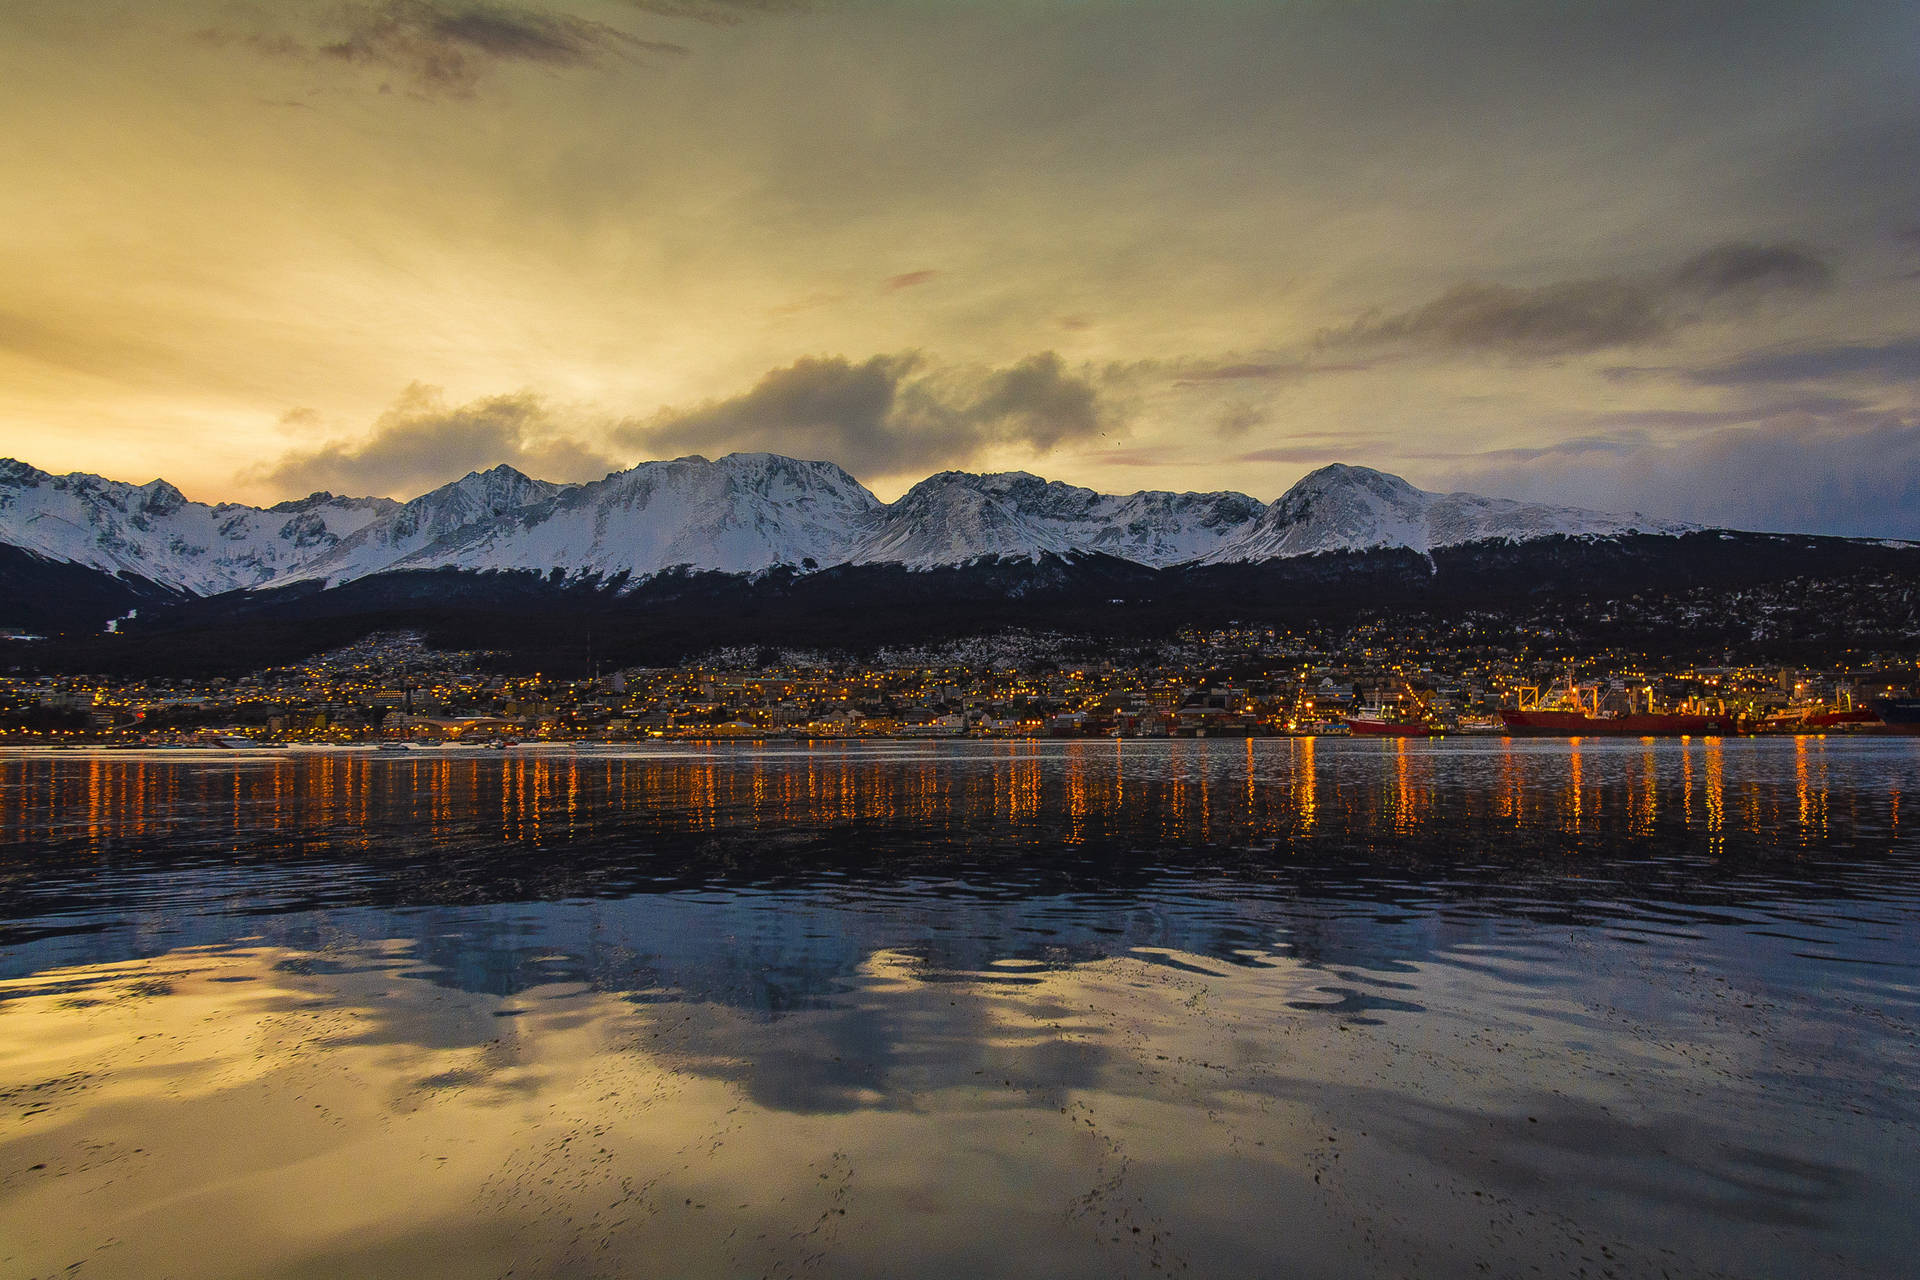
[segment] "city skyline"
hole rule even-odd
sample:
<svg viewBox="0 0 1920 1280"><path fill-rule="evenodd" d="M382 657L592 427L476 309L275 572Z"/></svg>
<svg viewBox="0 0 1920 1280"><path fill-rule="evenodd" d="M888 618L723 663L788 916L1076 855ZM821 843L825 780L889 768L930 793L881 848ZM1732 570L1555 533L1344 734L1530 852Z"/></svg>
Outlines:
<svg viewBox="0 0 1920 1280"><path fill-rule="evenodd" d="M1268 500L1318 464L1378 466L1421 485L1752 528L1920 537L1919 126L1911 50L1920 17L1904 7L1439 5L907 6L695 0L530 5L477 0L392 0L334 5L85 2L0 19L0 111L10 124L0 324L0 450L48 470L171 480L195 499L270 502L320 489L408 496L501 461L550 481L580 481L651 458L758 449L840 463L885 499L940 468L1020 469L1106 491L1236 489Z"/></svg>

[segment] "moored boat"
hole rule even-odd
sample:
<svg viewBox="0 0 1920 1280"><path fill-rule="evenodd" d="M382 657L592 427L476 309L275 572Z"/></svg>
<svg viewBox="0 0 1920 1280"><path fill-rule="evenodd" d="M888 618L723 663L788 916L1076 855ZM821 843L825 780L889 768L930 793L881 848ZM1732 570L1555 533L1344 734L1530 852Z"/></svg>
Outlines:
<svg viewBox="0 0 1920 1280"><path fill-rule="evenodd" d="M1875 723L1880 719L1872 710L1863 708L1842 708L1830 710L1813 712L1804 717L1802 723L1811 728L1828 728Z"/></svg>
<svg viewBox="0 0 1920 1280"><path fill-rule="evenodd" d="M1881 726L1881 717L1866 707L1834 706L1822 703L1809 703L1789 707L1769 715L1753 727L1757 732L1796 734L1854 729L1864 726Z"/></svg>
<svg viewBox="0 0 1920 1280"><path fill-rule="evenodd" d="M1649 690L1647 711L1634 711L1630 700L1628 712L1601 709L1599 687L1575 683L1570 668L1565 680L1542 695L1532 689L1521 689L1516 707L1499 712L1507 733L1514 736L1571 737L1623 737L1726 736L1741 732L1740 718L1732 713L1701 708L1678 711L1657 712L1652 710Z"/></svg>
<svg viewBox="0 0 1920 1280"><path fill-rule="evenodd" d="M1438 736L1442 731L1419 714L1385 706L1361 707L1343 719L1351 734L1358 736L1381 736L1410 738Z"/></svg>
<svg viewBox="0 0 1920 1280"><path fill-rule="evenodd" d="M1738 716L1699 712L1629 714L1538 708L1502 710L1501 717L1508 733L1515 736L1609 736L1632 737L1684 736L1724 736L1740 732Z"/></svg>
<svg viewBox="0 0 1920 1280"><path fill-rule="evenodd" d="M1920 697L1889 697L1874 700L1871 705L1873 711L1889 732L1899 734L1920 734Z"/></svg>

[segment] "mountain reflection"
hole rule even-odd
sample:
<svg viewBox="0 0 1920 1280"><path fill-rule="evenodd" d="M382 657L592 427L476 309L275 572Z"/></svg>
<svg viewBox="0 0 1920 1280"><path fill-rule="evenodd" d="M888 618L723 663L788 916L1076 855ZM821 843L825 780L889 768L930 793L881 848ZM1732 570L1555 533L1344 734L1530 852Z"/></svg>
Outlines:
<svg viewBox="0 0 1920 1280"><path fill-rule="evenodd" d="M1706 980L1637 995L1622 988L1618 956L1596 971L1527 936L1475 949L1480 967L1414 966L1367 989L1272 952L1238 966L1153 947L1052 968L997 961L960 971L902 951L865 947L808 1008L768 1018L725 1002L645 988L645 969L627 971L624 995L582 981L617 953L586 950L503 994L486 994L478 959L530 947L481 943L468 908L395 940L364 931L387 921L364 914L328 921L305 948L247 940L0 980L0 1218L13 1258L42 1275L63 1248L110 1249L111 1274L443 1274L624 1275L669 1255L677 1274L886 1274L907 1247L927 1276L978 1275L985 1241L1053 1275L1473 1273L1485 1223L1460 1213L1487 1189L1507 1254L1548 1272L1579 1258L1568 1222L1631 1275L1714 1264L1786 1276L1843 1256L1857 1273L1886 1272L1913 1233L1901 1195L1871 1175L1904 1152L1918 1117L1881 1068L1896 1028L1841 1042L1807 1004L1763 1046L1713 1016L1724 988ZM1747 1124L1758 1072L1812 1113L1836 1080L1873 1112L1823 1143ZM1357 1214L1402 1227L1317 1244L1268 1227ZM1803 1003L1807 989L1708 943L1722 977ZM1645 1226L1680 1212L1690 1227L1683 1250L1647 1250ZM1680 1111L1648 1106L1634 1090L1652 1086L1712 1103ZM196 1268L212 1223L226 1223L217 1268ZM1581 1072L1597 1022L1623 1037ZM1534 1210L1571 1185L1577 1220ZM1634 1030L1651 1017L1662 1027L1656 1058ZM725 950L727 921L702 920L715 952ZM496 939L521 924L493 917Z"/></svg>

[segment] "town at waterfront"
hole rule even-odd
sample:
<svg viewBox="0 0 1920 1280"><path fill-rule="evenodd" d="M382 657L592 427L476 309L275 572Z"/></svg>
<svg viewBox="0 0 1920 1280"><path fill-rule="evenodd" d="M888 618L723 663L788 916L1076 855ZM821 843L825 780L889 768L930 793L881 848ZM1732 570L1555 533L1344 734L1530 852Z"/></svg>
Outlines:
<svg viewBox="0 0 1920 1280"><path fill-rule="evenodd" d="M434 650L415 632L378 634L298 663L240 675L160 678L0 675L0 743L19 745L499 744L541 741L1013 737L1236 737L1347 733L1369 710L1417 721L1433 733L1503 733L1502 711L1559 696L1606 715L1685 709L1719 716L1742 732L1888 732L1873 704L1920 687L1920 672L1911 653L1844 651L1810 665L1736 660L1676 663L1627 652L1566 653L1549 643L1474 643L1458 633L1439 638L1413 625L1377 622L1332 635L1249 629L1187 633L1164 642L1129 645L1020 633L863 656L756 648L717 651L675 667L632 667L563 676L503 669L488 652Z"/></svg>

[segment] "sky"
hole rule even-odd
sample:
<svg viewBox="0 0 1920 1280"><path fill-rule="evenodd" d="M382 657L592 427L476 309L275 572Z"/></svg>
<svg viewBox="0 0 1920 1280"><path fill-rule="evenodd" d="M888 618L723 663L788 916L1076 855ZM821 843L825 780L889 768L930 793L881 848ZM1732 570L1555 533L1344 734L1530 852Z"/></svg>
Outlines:
<svg viewBox="0 0 1920 1280"><path fill-rule="evenodd" d="M937 469L1025 470L1107 491L1235 489L1271 500L1312 467L1339 460L1393 471L1418 484L1755 528L1920 538L1920 7L1912 4L1248 2L685 0L15 0L0 13L0 450L47 470L173 481L195 499L269 502L320 490L405 497L501 461L548 480L584 480L651 458L760 449L838 462L886 498Z"/></svg>

